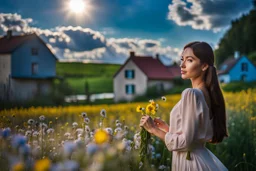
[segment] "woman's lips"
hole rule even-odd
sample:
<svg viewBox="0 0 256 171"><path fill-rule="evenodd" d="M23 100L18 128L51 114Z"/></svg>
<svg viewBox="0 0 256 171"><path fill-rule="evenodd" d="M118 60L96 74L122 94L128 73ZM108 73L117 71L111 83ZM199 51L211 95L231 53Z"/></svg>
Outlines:
<svg viewBox="0 0 256 171"><path fill-rule="evenodd" d="M185 74L186 72L185 71L181 71L181 74Z"/></svg>

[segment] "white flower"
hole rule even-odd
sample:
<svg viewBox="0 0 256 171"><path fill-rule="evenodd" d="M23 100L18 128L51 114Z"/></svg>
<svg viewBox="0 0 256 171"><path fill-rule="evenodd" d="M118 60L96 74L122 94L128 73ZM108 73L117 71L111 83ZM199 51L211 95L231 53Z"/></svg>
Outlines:
<svg viewBox="0 0 256 171"><path fill-rule="evenodd" d="M108 132L109 135L113 135L113 131L112 128L108 128L110 127L104 129Z"/></svg>
<svg viewBox="0 0 256 171"><path fill-rule="evenodd" d="M54 133L54 129L53 128L49 128L47 131L47 134L51 134Z"/></svg>
<svg viewBox="0 0 256 171"><path fill-rule="evenodd" d="M152 99L150 99L149 102L150 103L154 102L154 100Z"/></svg>
<svg viewBox="0 0 256 171"><path fill-rule="evenodd" d="M29 129L27 132L26 130L25 136L31 136L32 133Z"/></svg>
<svg viewBox="0 0 256 171"><path fill-rule="evenodd" d="M159 169L162 170L166 169L166 166L165 165L161 165L160 164Z"/></svg>
<svg viewBox="0 0 256 171"><path fill-rule="evenodd" d="M139 170L143 165L143 163L141 161L139 164Z"/></svg>
<svg viewBox="0 0 256 171"><path fill-rule="evenodd" d="M117 123L116 126L117 127L121 127L123 125L121 123Z"/></svg>
<svg viewBox="0 0 256 171"><path fill-rule="evenodd" d="M117 125L119 123L121 122L118 120L115 121Z"/></svg>
<svg viewBox="0 0 256 171"><path fill-rule="evenodd" d="M121 132L122 130L122 128L118 127L113 131L117 133L117 132Z"/></svg>
<svg viewBox="0 0 256 171"><path fill-rule="evenodd" d="M86 117L87 118L84 118L85 125L86 123L88 125L90 123L90 119Z"/></svg>
<svg viewBox="0 0 256 171"><path fill-rule="evenodd" d="M84 119L85 118L87 117L87 113L86 112L82 112L81 115Z"/></svg>
<svg viewBox="0 0 256 171"><path fill-rule="evenodd" d="M72 127L74 128L78 127L78 123L77 122L73 122Z"/></svg>
<svg viewBox="0 0 256 171"><path fill-rule="evenodd" d="M106 118L107 114L105 109L102 109L100 113L100 115L104 118Z"/></svg>
<svg viewBox="0 0 256 171"><path fill-rule="evenodd" d="M33 137L38 137L39 136L39 132L35 131L33 133Z"/></svg>
<svg viewBox="0 0 256 171"><path fill-rule="evenodd" d="M47 124L43 123L40 123L39 128L40 126L40 129L46 130L48 128Z"/></svg>
<svg viewBox="0 0 256 171"><path fill-rule="evenodd" d="M166 101L166 98L167 97L163 96L160 98L164 101Z"/></svg>
<svg viewBox="0 0 256 171"><path fill-rule="evenodd" d="M155 109L158 110L159 108L159 104L156 104L156 105Z"/></svg>
<svg viewBox="0 0 256 171"><path fill-rule="evenodd" d="M128 131L128 126L125 125L124 128L124 130Z"/></svg>
<svg viewBox="0 0 256 171"><path fill-rule="evenodd" d="M43 115L42 114L39 118L40 121L44 121L45 120L45 116Z"/></svg>
<svg viewBox="0 0 256 171"><path fill-rule="evenodd" d="M86 125L85 128L86 133L89 133L90 131L90 127Z"/></svg>
<svg viewBox="0 0 256 171"><path fill-rule="evenodd" d="M67 131L64 135L65 137L69 137L71 134L68 132Z"/></svg>
<svg viewBox="0 0 256 171"><path fill-rule="evenodd" d="M32 125L35 124L35 120L31 119L29 119L28 122L28 124Z"/></svg>
<svg viewBox="0 0 256 171"><path fill-rule="evenodd" d="M78 134L82 134L83 133L83 129L79 128L77 129L76 130L77 135Z"/></svg>

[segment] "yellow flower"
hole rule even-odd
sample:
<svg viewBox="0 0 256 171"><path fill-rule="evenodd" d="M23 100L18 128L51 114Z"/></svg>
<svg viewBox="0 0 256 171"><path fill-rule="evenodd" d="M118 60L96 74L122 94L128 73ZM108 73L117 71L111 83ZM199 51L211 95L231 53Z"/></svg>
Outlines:
<svg viewBox="0 0 256 171"><path fill-rule="evenodd" d="M256 117L252 117L249 119L253 120L256 120Z"/></svg>
<svg viewBox="0 0 256 171"><path fill-rule="evenodd" d="M138 107L137 105L136 112L141 112L142 111L142 107L139 105Z"/></svg>
<svg viewBox="0 0 256 171"><path fill-rule="evenodd" d="M109 140L109 136L107 132L104 130L100 129L99 131L98 129L94 135L95 142L98 144L102 144L108 141Z"/></svg>
<svg viewBox="0 0 256 171"><path fill-rule="evenodd" d="M155 107L156 106L152 105L152 103L148 105L147 105L146 109L146 113L149 114L155 115L156 111L155 112Z"/></svg>
<svg viewBox="0 0 256 171"><path fill-rule="evenodd" d="M25 170L24 165L22 162L18 162L20 163L17 163L13 166L12 171L24 171Z"/></svg>
<svg viewBox="0 0 256 171"><path fill-rule="evenodd" d="M48 158L46 158L36 161L35 165L34 166L34 170L37 171L46 171L50 170L51 162Z"/></svg>

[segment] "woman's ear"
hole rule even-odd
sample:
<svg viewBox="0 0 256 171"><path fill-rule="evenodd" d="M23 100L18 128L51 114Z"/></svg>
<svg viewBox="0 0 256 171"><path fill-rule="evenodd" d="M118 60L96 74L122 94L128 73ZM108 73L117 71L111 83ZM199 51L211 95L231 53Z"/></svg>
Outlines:
<svg viewBox="0 0 256 171"><path fill-rule="evenodd" d="M205 63L204 63L202 67L202 71L206 71L208 69L209 65Z"/></svg>

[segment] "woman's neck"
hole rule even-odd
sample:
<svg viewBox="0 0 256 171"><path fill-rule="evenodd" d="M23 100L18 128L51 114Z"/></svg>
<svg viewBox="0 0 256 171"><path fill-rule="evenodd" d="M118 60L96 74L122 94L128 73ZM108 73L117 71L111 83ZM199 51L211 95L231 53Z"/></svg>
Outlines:
<svg viewBox="0 0 256 171"><path fill-rule="evenodd" d="M196 79L191 79L192 87L194 88L196 88L203 89L201 88L205 87L205 82L200 78Z"/></svg>

